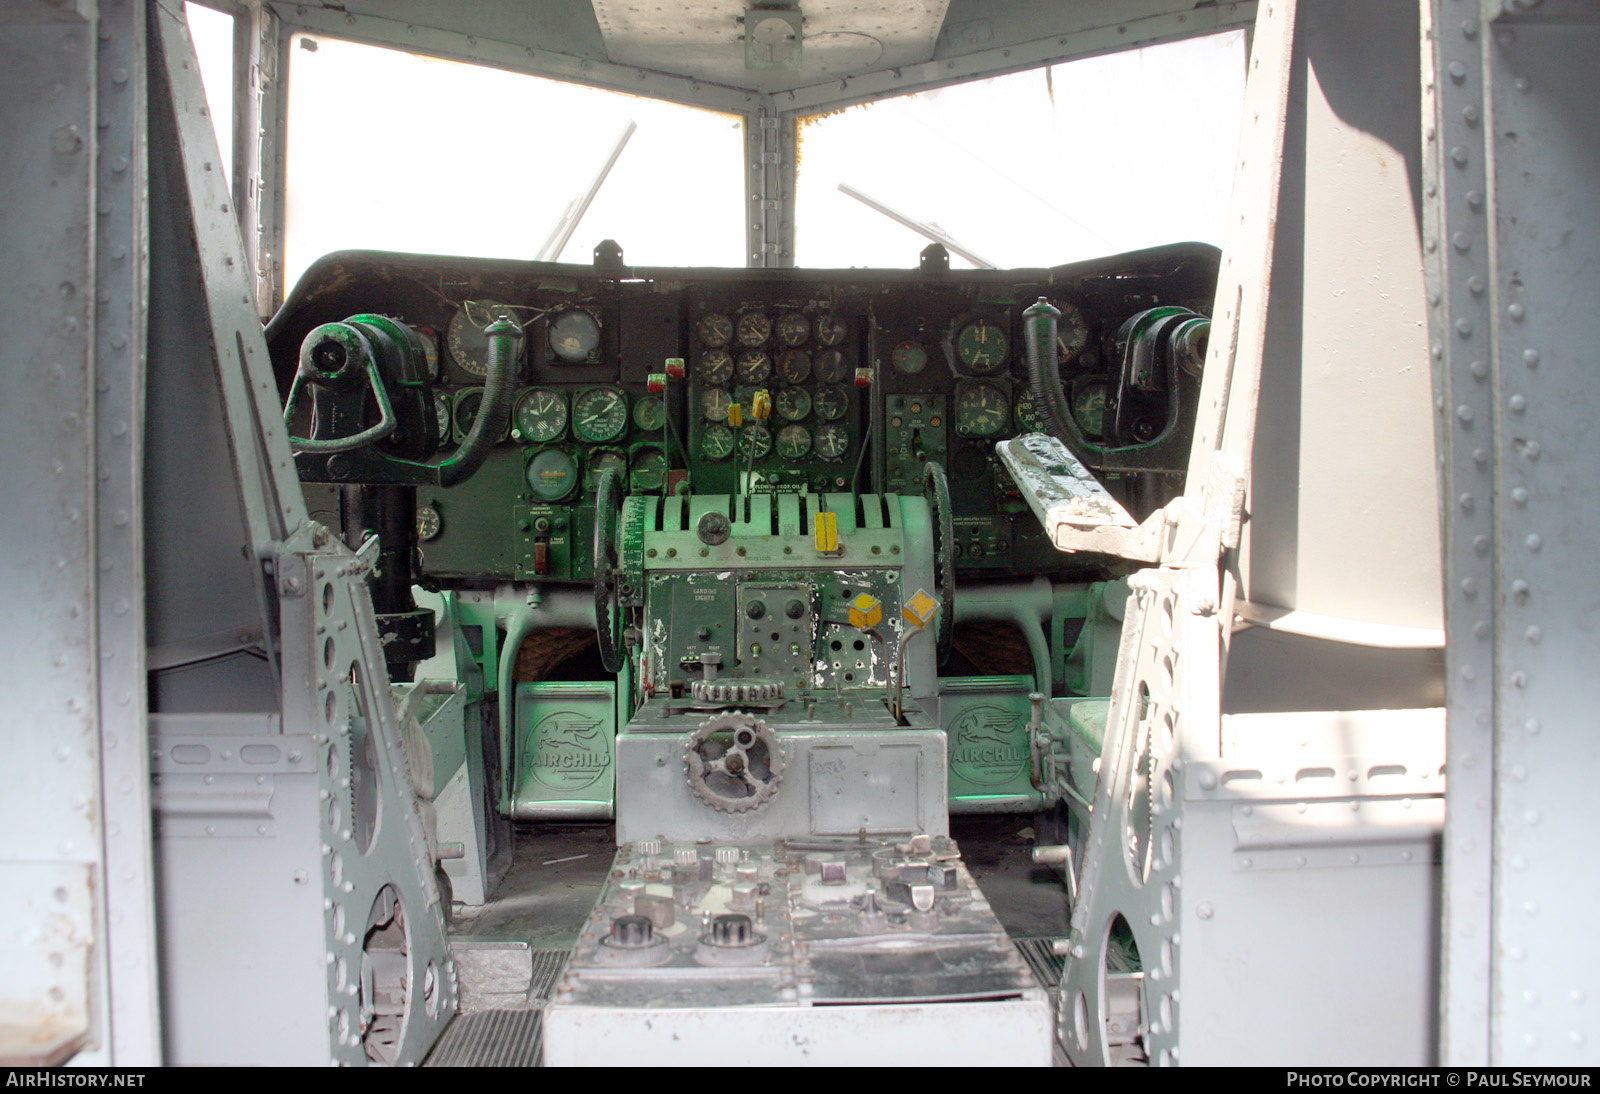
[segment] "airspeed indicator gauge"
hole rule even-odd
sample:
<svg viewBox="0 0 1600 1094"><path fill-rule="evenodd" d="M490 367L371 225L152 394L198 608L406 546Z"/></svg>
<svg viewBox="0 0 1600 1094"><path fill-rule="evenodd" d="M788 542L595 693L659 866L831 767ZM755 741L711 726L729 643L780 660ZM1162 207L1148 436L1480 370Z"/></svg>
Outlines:
<svg viewBox="0 0 1600 1094"><path fill-rule="evenodd" d="M967 437L990 438L1004 431L1010 419L1011 410L1009 398L994 384L983 382L963 384L957 391L955 409L956 434Z"/></svg>
<svg viewBox="0 0 1600 1094"><path fill-rule="evenodd" d="M519 439L525 442L544 443L557 439L565 433L568 421L568 412L565 398L559 393L550 389L536 388L524 393L519 399L514 412L514 420Z"/></svg>
<svg viewBox="0 0 1600 1094"><path fill-rule="evenodd" d="M591 360L596 356L600 345L601 332L598 320L584 308L570 308L560 312L549 323L547 330L547 342L553 354L563 361L570 363L580 363Z"/></svg>
<svg viewBox="0 0 1600 1094"><path fill-rule="evenodd" d="M572 423L575 434L581 439L593 442L611 441L625 430L629 418L625 393L611 388L592 388L577 396L572 406Z"/></svg>
<svg viewBox="0 0 1600 1094"><path fill-rule="evenodd" d="M962 364L975 373L986 374L995 372L1006 363L1009 349L1009 340L1005 330L999 324L986 320L978 320L969 323L960 330L956 342L957 355Z"/></svg>

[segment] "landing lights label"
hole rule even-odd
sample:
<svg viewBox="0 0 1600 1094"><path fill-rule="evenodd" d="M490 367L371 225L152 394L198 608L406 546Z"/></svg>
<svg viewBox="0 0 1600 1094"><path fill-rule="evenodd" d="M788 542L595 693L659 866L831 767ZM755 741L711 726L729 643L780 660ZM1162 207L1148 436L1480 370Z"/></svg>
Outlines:
<svg viewBox="0 0 1600 1094"><path fill-rule="evenodd" d="M521 766L540 783L551 789L564 792L579 790L597 781L609 769L611 761L609 745L600 729L600 722L577 712L564 711L548 715L533 727L526 739L531 746L523 749Z"/></svg>
<svg viewBox="0 0 1600 1094"><path fill-rule="evenodd" d="M1025 772L1028 762L1024 719L1018 712L991 705L975 705L963 712L952 724L949 731L952 739L951 763L957 775L969 783L993 786L1007 783Z"/></svg>

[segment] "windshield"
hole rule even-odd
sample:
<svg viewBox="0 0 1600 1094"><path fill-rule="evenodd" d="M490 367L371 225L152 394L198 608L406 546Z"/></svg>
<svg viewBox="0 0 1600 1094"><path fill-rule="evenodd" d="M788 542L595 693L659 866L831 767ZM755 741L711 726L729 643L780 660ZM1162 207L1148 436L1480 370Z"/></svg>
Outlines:
<svg viewBox="0 0 1600 1094"><path fill-rule="evenodd" d="M1236 31L1080 60L882 101L802 120L796 227L796 257L803 266L913 266L930 237L898 222L894 215L937 229L960 246L951 250L953 265L1012 267L1050 265L1177 241L1222 243L1241 119L1245 73L1244 34Z"/></svg>
<svg viewBox="0 0 1600 1094"><path fill-rule="evenodd" d="M636 126L570 237L550 259L587 263L601 239L616 239L631 264L743 266L743 122L739 117L478 66L299 34L292 41L286 189L285 284L291 286L312 261L333 249L362 248L529 259L540 257L566 215L591 187L632 123Z"/></svg>

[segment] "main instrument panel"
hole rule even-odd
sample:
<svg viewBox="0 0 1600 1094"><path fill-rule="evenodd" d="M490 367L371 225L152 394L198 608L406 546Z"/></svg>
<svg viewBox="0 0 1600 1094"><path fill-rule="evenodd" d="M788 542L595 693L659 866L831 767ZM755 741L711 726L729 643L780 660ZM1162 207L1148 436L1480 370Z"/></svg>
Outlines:
<svg viewBox="0 0 1600 1094"><path fill-rule="evenodd" d="M315 327L361 312L395 318L423 336L428 387L442 448L464 441L483 405L488 353L487 324L505 315L522 330L510 419L477 473L456 487L417 487L416 530L422 579L445 584L490 580L588 581L597 480L609 468L633 494L921 493L925 464L941 463L950 483L956 567L996 575L1063 571L1076 563L1050 548L993 452L997 441L1046 427L1028 370L1022 312L1041 297L1060 311L1053 360L1086 459L1137 514L1180 490L1199 376L1180 372L1129 385L1125 327L1133 317L1166 306L1209 312L1219 253L1192 243L1037 271L627 269L353 252L330 255L312 267L266 332L282 389L288 392L302 341ZM306 491L321 520L337 525L338 460L327 460ZM1172 415L1180 406L1188 419L1174 438Z"/></svg>

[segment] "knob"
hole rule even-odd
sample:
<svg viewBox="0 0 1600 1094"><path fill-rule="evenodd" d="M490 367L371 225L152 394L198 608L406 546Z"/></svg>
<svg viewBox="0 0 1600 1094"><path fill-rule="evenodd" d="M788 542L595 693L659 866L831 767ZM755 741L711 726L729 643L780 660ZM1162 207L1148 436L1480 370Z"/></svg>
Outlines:
<svg viewBox="0 0 1600 1094"><path fill-rule="evenodd" d="M641 915L624 915L614 919L611 927L610 938L612 944L620 947L631 948L639 948L649 945L653 940L653 928L649 917Z"/></svg>
<svg viewBox="0 0 1600 1094"><path fill-rule="evenodd" d="M719 946L744 946L750 944L753 932L752 921L748 915L740 914L725 914L714 917L711 927L711 944Z"/></svg>

